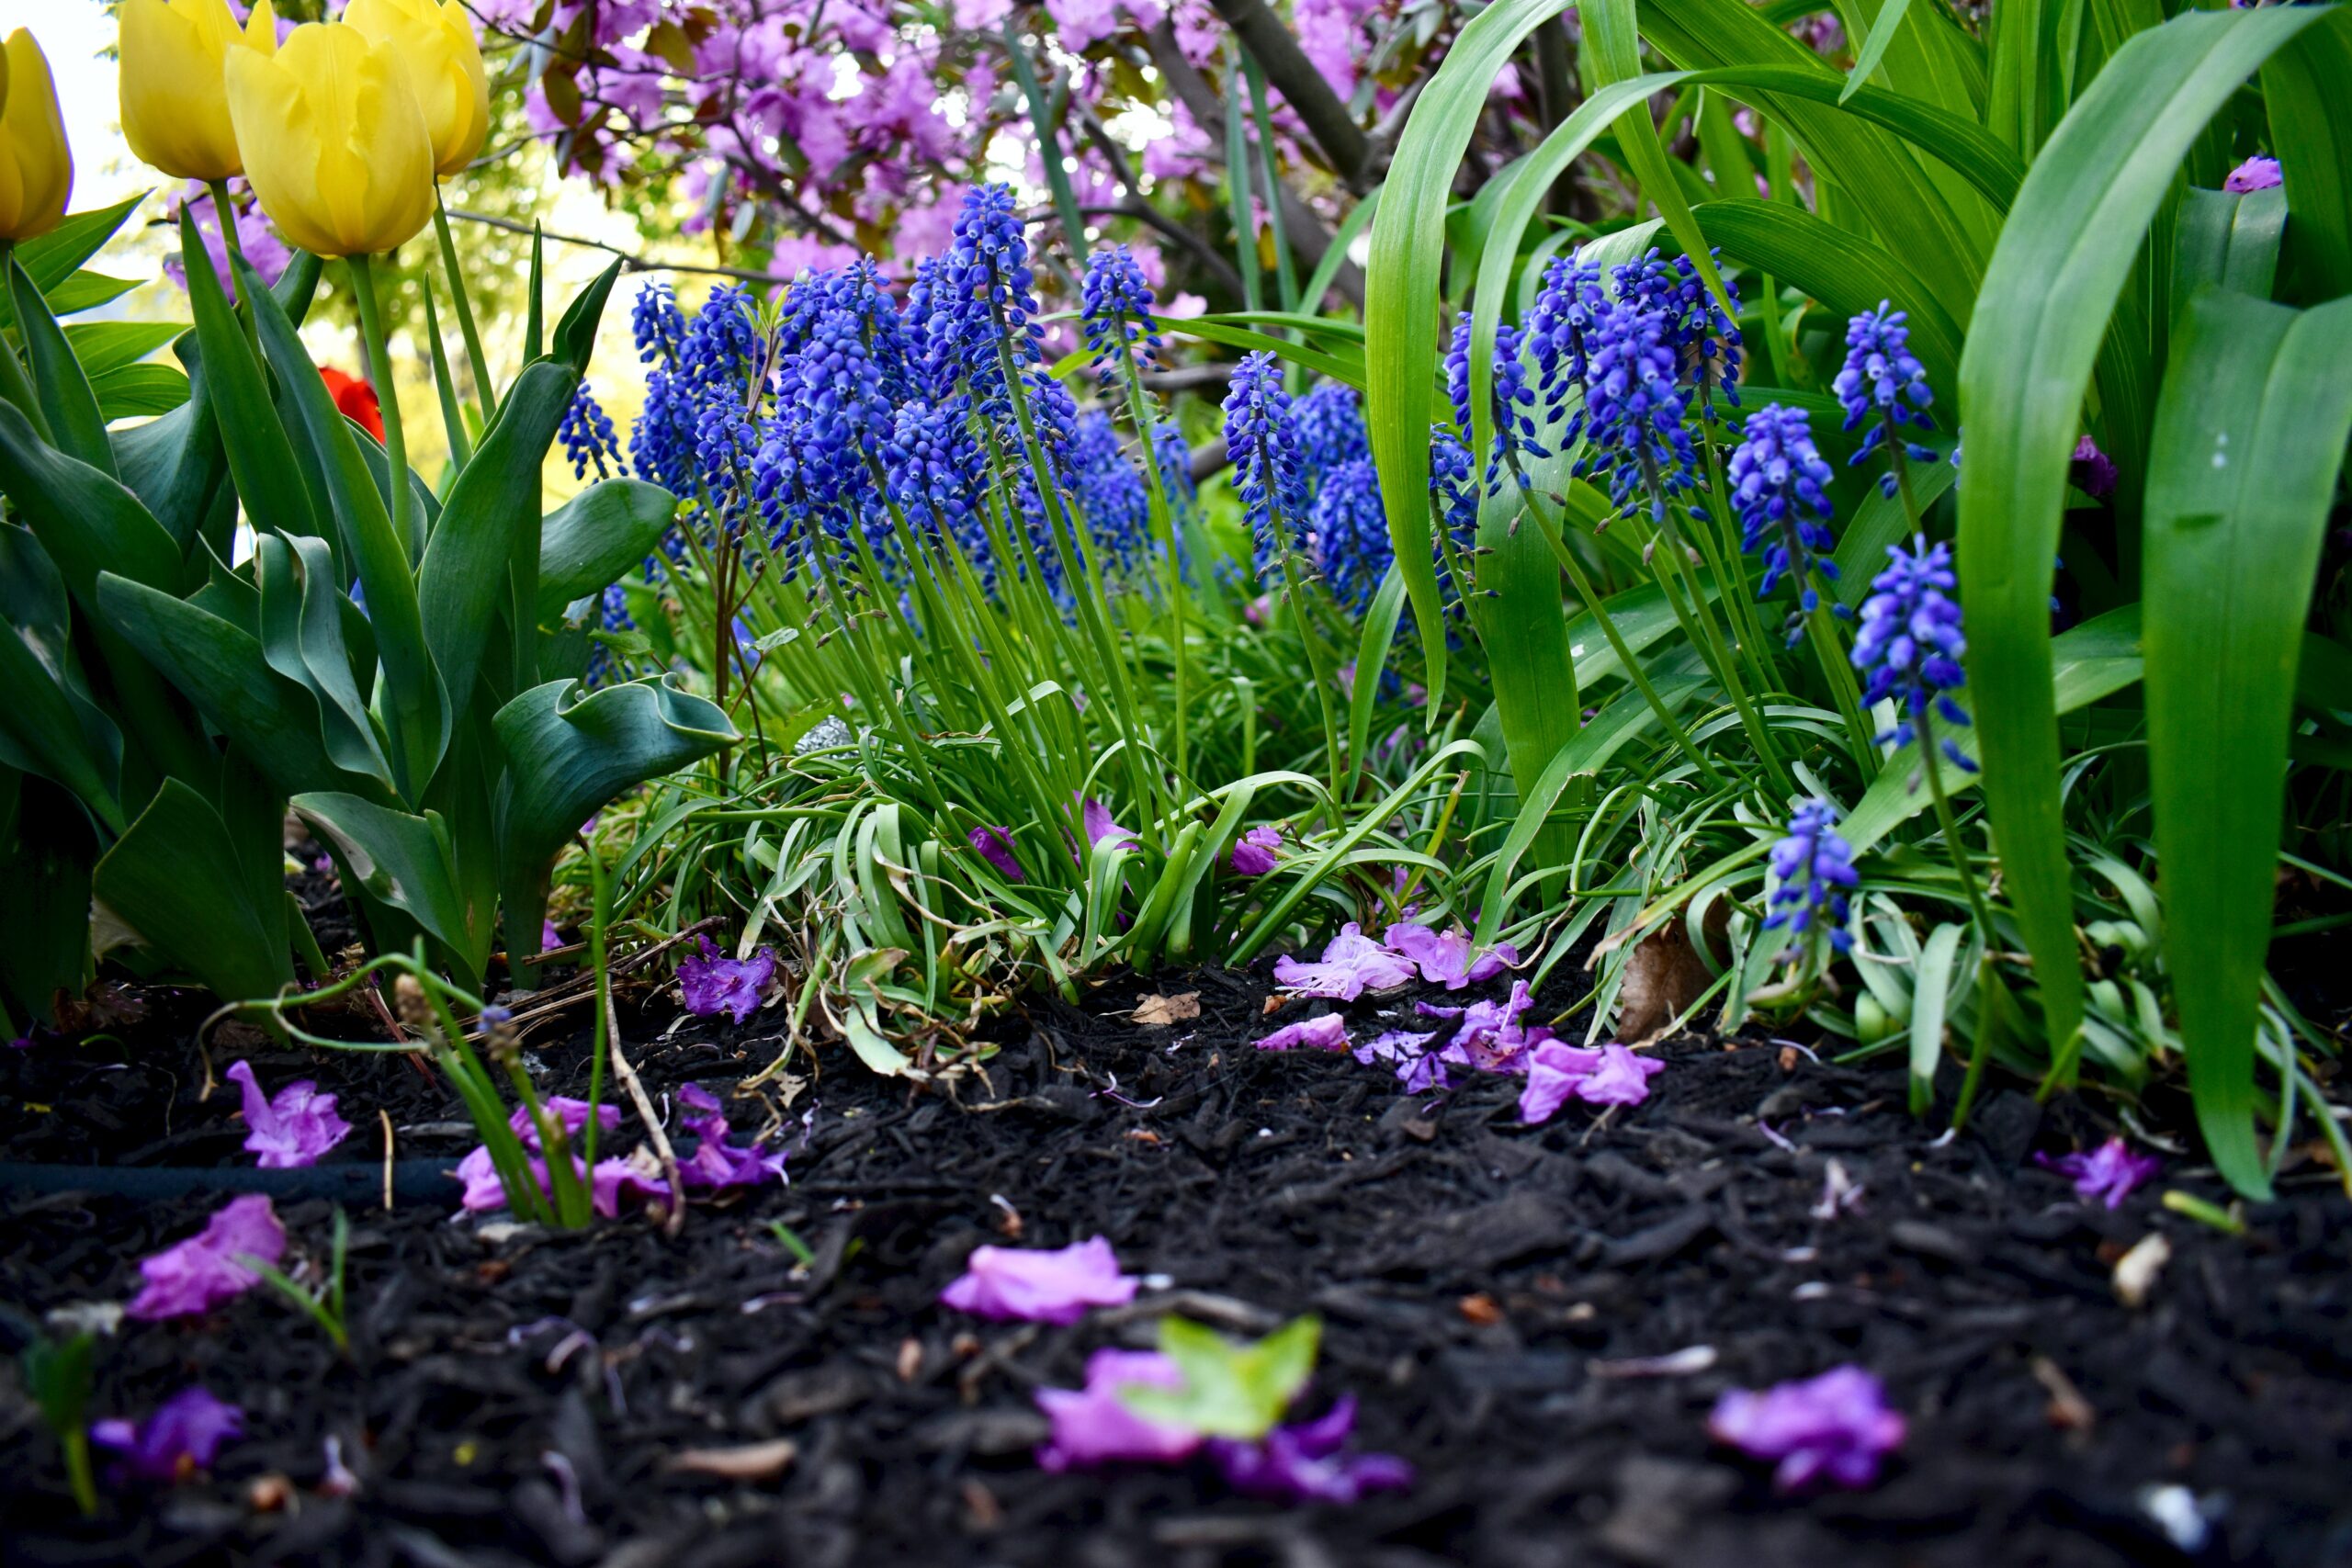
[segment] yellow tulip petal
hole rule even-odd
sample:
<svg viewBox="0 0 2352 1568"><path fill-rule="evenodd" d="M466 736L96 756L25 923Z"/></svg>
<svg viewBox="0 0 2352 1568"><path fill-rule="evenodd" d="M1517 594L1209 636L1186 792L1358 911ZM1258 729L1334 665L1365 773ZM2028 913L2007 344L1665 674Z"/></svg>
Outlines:
<svg viewBox="0 0 2352 1568"><path fill-rule="evenodd" d="M0 156L9 164L13 192L0 192L0 238L22 240L50 231L62 220L71 194L74 170L48 65L37 41L21 28L9 36L6 45L8 87L5 109L0 109Z"/></svg>
<svg viewBox="0 0 2352 1568"><path fill-rule="evenodd" d="M210 181L226 178L243 171L223 85L222 55L241 40L234 19L222 0L126 0L119 14L119 102L125 139L140 160L173 177Z"/></svg>
<svg viewBox="0 0 2352 1568"><path fill-rule="evenodd" d="M357 29L344 24L311 24L295 29L271 59L251 51L232 51L228 70L229 101L247 153L247 175L268 215L295 243L322 255L339 256L390 251L418 231L431 214L433 152L403 65L386 46L372 44Z"/></svg>

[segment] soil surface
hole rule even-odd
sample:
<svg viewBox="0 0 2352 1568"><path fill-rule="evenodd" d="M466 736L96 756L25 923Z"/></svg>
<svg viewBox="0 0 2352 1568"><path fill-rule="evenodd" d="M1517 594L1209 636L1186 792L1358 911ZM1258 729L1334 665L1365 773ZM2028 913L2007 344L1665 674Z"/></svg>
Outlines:
<svg viewBox="0 0 2352 1568"><path fill-rule="evenodd" d="M739 1564L1336 1565L1630 1563L1677 1567L2352 1562L2352 1208L2329 1173L2296 1157L2277 1202L2246 1209L2239 1236L2162 1207L2167 1190L2228 1201L2210 1172L2182 1161L2112 1213L2030 1162L2111 1131L2092 1108L1994 1093L1964 1136L1940 1140L1906 1114L1899 1071L1828 1066L1778 1043L1668 1042L1647 1104L1520 1127L1514 1078L1478 1077L1449 1095L1400 1096L1387 1073L1341 1055L1255 1052L1268 987L1262 976L1206 972L1104 987L1083 1010L1039 1002L981 1069L928 1088L873 1078L841 1051L735 1096L780 1049L776 1008L739 1027L676 1018L656 998L624 1020L629 1053L660 1101L691 1080L726 1097L739 1134L765 1123L791 1152L791 1183L694 1205L678 1236L637 1213L570 1235L455 1213L456 1201L351 1205L350 1359L266 1288L199 1320L123 1325L100 1341L94 1415L140 1415L192 1381L244 1407L249 1427L206 1476L164 1491L106 1487L99 1517L81 1521L13 1365L0 1371L0 1559L12 1563L326 1563L731 1568ZM1231 1495L1207 1466L1050 1475L1035 1464L1037 1386L1076 1386L1090 1350L1148 1344L1168 1310L1248 1335L1311 1311L1325 1325L1309 1413L1346 1392L1362 1402L1358 1443L1408 1458L1419 1483L1345 1509L1287 1509ZM164 998L100 1042L0 1052L0 1161L250 1168L231 1086L200 1101L193 1001ZM134 1292L137 1259L198 1229L220 1194L156 1199L0 1190L0 1301L28 1321L83 1321ZM1721 1390L1811 1375L1849 1360L1880 1374L1911 1425L1907 1447L1870 1490L1782 1498L1761 1466L1710 1444L1704 1417ZM1054 1247L1098 1234L1166 1286L1067 1328L978 1322L935 1302L982 1242ZM315 1076L356 1129L332 1161L379 1165L388 1118L397 1157L453 1159L475 1142L446 1089L408 1057L258 1050L264 1085ZM530 1044L551 1089L585 1086L584 1019ZM2154 1233L2171 1255L2136 1311L2117 1299L2115 1259ZM279 1201L293 1260L323 1257L330 1204ZM1118 1016L1148 992L1198 994L1198 1018L1152 1030ZM1395 1000L1352 1009L1360 1040ZM1860 1199L1824 1209L1835 1170ZM356 1483L330 1483L331 1442Z"/></svg>

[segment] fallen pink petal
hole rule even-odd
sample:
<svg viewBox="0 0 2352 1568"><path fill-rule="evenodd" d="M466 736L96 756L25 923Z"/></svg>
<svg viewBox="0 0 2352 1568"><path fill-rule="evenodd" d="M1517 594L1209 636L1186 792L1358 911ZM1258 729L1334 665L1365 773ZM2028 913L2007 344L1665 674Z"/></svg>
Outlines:
<svg viewBox="0 0 2352 1568"><path fill-rule="evenodd" d="M249 1062L238 1061L226 1069L225 1077L240 1086L247 1134L243 1146L256 1155L259 1168L268 1169L307 1167L342 1142L351 1132L350 1124L336 1112L337 1095L319 1093L314 1080L297 1080L273 1097L264 1096Z"/></svg>
<svg viewBox="0 0 2352 1568"><path fill-rule="evenodd" d="M1456 991L1495 976L1521 962L1517 949L1508 942L1475 953L1470 936L1455 928L1439 931L1422 924L1408 922L1388 926L1384 939L1387 946L1417 966L1421 978Z"/></svg>
<svg viewBox="0 0 2352 1568"><path fill-rule="evenodd" d="M1099 1235L1057 1250L1020 1249L984 1246L977 1248L967 1261L966 1272L942 1292L940 1299L948 1307L987 1318L1065 1325L1076 1322L1095 1307L1125 1305L1136 1297L1141 1280L1123 1274L1109 1240Z"/></svg>
<svg viewBox="0 0 2352 1568"><path fill-rule="evenodd" d="M1098 1349L1088 1359L1083 1390L1043 1388L1035 1393L1035 1403L1051 1423L1051 1438L1036 1450L1039 1465L1051 1472L1116 1463L1171 1463L1189 1458L1204 1443L1201 1434L1187 1427L1149 1420L1132 1412L1119 1397L1123 1390L1140 1387L1180 1390L1186 1380L1173 1360L1159 1352Z"/></svg>
<svg viewBox="0 0 2352 1568"><path fill-rule="evenodd" d="M112 1417L91 1423L88 1433L91 1445L118 1456L112 1472L117 1480L162 1484L179 1483L209 1468L223 1445L245 1433L243 1411L214 1396L201 1385L191 1385L167 1399L141 1422Z"/></svg>
<svg viewBox="0 0 2352 1568"><path fill-rule="evenodd" d="M681 1175L685 1186L718 1189L754 1186L786 1181L784 1152L762 1148L760 1139L741 1147L730 1143L730 1126L718 1100L698 1085L689 1083L679 1089L680 1105L692 1114L681 1114L681 1125L699 1140L694 1154L681 1160Z"/></svg>
<svg viewBox="0 0 2352 1568"><path fill-rule="evenodd" d="M968 844L1003 875L1017 882L1028 880L1027 873L1017 857L1010 830L1004 828L985 825L970 829L967 835Z"/></svg>
<svg viewBox="0 0 2352 1568"><path fill-rule="evenodd" d="M1303 962L1286 956L1277 959L1272 970L1276 983L1293 994L1351 1001L1369 991L1385 990L1409 983L1415 975L1413 964L1362 932L1358 924L1350 921L1327 946L1319 961Z"/></svg>
<svg viewBox="0 0 2352 1568"><path fill-rule="evenodd" d="M686 1010L698 1015L710 1016L724 1013L740 1025L759 1007L778 966L773 951L763 947L749 960L725 958L705 936L698 938L699 954L687 957L678 966L678 977Z"/></svg>
<svg viewBox="0 0 2352 1568"><path fill-rule="evenodd" d="M1283 845L1280 831L1271 827L1261 826L1248 829L1236 842L1229 858L1229 867L1235 874L1246 877L1261 876L1272 871L1278 863L1278 852Z"/></svg>
<svg viewBox="0 0 2352 1568"><path fill-rule="evenodd" d="M1337 1013L1322 1015L1278 1029L1254 1042L1256 1049L1269 1051L1302 1049L1338 1051L1348 1049L1350 1043L1344 1017Z"/></svg>
<svg viewBox="0 0 2352 1568"><path fill-rule="evenodd" d="M1798 1492L1824 1483L1854 1489L1872 1483L1885 1458L1903 1445L1906 1435L1905 1417L1887 1404L1883 1385L1863 1368L1845 1364L1812 1379L1781 1383L1761 1392L1735 1388L1722 1393L1708 1421L1709 1433L1717 1440L1759 1460L1776 1461L1775 1486L1782 1492Z"/></svg>
<svg viewBox="0 0 2352 1568"><path fill-rule="evenodd" d="M2036 1162L2073 1180L2077 1195L2086 1201L2101 1202L2107 1209L2117 1209L2132 1192L2160 1173L2163 1161L2156 1156L2135 1154L2120 1135L2110 1137L2094 1149L2053 1157L2036 1155Z"/></svg>
<svg viewBox="0 0 2352 1568"><path fill-rule="evenodd" d="M287 1238L267 1195L251 1194L234 1198L210 1217L202 1232L143 1260L139 1267L146 1284L125 1310L130 1317L150 1321L206 1314L252 1287L260 1277L239 1259L249 1257L274 1267L282 1260Z"/></svg>
<svg viewBox="0 0 2352 1568"><path fill-rule="evenodd" d="M1410 1464L1396 1456L1380 1453L1347 1451L1345 1445L1354 1427L1356 1405L1353 1396L1342 1396L1326 1416L1313 1422L1276 1427L1260 1440L1211 1439L1206 1450L1227 1483L1244 1495L1295 1504L1351 1505L1373 1492L1409 1489L1416 1474Z"/></svg>

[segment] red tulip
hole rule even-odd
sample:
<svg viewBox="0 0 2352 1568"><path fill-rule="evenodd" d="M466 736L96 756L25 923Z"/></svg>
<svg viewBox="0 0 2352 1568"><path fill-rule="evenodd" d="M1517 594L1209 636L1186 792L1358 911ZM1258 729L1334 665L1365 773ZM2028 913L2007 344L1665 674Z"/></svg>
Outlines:
<svg viewBox="0 0 2352 1568"><path fill-rule="evenodd" d="M377 392L368 382L328 367L322 367L320 373L339 411L382 443L385 434Z"/></svg>

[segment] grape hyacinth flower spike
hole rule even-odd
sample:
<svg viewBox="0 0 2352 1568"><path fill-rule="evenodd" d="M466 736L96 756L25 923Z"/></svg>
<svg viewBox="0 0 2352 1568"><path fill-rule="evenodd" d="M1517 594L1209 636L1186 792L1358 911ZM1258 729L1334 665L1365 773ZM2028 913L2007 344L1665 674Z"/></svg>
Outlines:
<svg viewBox="0 0 2352 1568"><path fill-rule="evenodd" d="M1758 597L1768 598L1783 579L1792 579L1798 586L1800 610L1790 617L1787 638L1792 646L1801 635L1802 618L1818 607L1821 599L1815 581L1835 581L1839 570L1828 555L1836 542L1826 525L1835 513L1824 491L1834 473L1815 446L1805 412L1773 403L1748 416L1743 429L1743 440L1731 457L1727 477L1732 501L1743 525L1742 549L1750 553L1762 547L1766 569Z"/></svg>
<svg viewBox="0 0 2352 1568"><path fill-rule="evenodd" d="M1849 844L1835 829L1835 810L1826 801L1811 800L1799 807L1790 820L1788 835L1773 845L1769 863L1778 885L1769 900L1770 909L1763 929L1784 931L1790 945L1782 956L1796 956L1817 926L1825 930L1833 951L1842 953L1850 949L1846 891L1859 886Z"/></svg>
<svg viewBox="0 0 2352 1568"><path fill-rule="evenodd" d="M1905 426L1930 432L1936 425L1926 411L1934 400L1921 363L1908 351L1907 312L1889 310L1889 302L1883 299L1878 309L1851 317L1847 335L1848 355L1831 387L1846 414L1844 428L1849 432L1872 422L1849 462L1857 465L1888 441L1897 468L1904 456L1918 461L1935 461L1934 450L1901 437ZM1881 479L1882 493L1892 497L1898 487L1897 471L1891 471Z"/></svg>
<svg viewBox="0 0 2352 1568"><path fill-rule="evenodd" d="M1528 386L1520 330L1509 323L1498 323L1487 410L1493 435L1484 481L1490 491L1496 489L1503 463L1519 453L1540 458L1549 455L1538 440L1535 419L1536 395ZM1456 324L1444 362L1449 399L1457 428L1467 440L1473 429L1471 378L1472 314L1464 310Z"/></svg>
<svg viewBox="0 0 2352 1568"><path fill-rule="evenodd" d="M1894 699L1899 721L1877 739L1902 747L1929 728L1933 714L1958 727L1969 725L1969 716L1950 694L1965 686L1962 611L1949 596L1957 586L1949 543L1928 546L1924 537L1916 537L1911 551L1889 546L1890 567L1872 580L1873 592L1862 606L1851 662L1866 675L1865 703ZM1973 773L1978 767L1949 737L1940 741L1942 752L1957 767Z"/></svg>
<svg viewBox="0 0 2352 1568"><path fill-rule="evenodd" d="M1234 373L1223 405L1224 429L1237 487L1256 547L1258 570L1267 576L1272 564L1299 547L1307 509L1296 423L1275 355L1262 350L1244 356Z"/></svg>
<svg viewBox="0 0 2352 1568"><path fill-rule="evenodd" d="M1653 521L1664 522L1668 497L1694 488L1697 457L1685 424L1689 393L1679 378L1677 355L1667 340L1668 320L1663 311L1642 310L1634 301L1622 299L1606 303L1597 316L1586 391L1587 426L1592 451L1582 468L1586 475L1605 471L1612 502L1622 508L1637 497L1646 497Z"/></svg>
<svg viewBox="0 0 2352 1568"><path fill-rule="evenodd" d="M1143 369L1158 367L1162 343L1153 312L1152 290L1136 260L1125 245L1112 244L1094 251L1089 259L1082 285L1082 330L1090 364L1108 380L1118 373L1117 360Z"/></svg>

